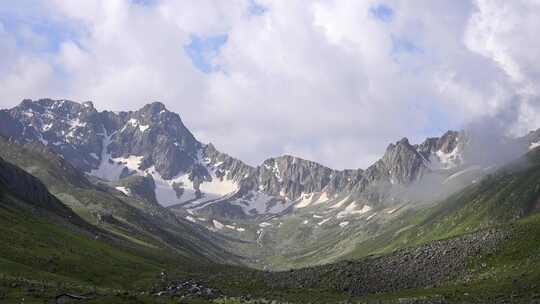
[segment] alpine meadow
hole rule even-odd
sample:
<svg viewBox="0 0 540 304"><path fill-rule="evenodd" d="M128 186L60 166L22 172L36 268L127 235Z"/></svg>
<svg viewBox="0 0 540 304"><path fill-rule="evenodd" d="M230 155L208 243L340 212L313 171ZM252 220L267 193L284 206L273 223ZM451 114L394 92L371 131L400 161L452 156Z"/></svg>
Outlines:
<svg viewBox="0 0 540 304"><path fill-rule="evenodd" d="M227 0L34 0L2 2L0 13L0 303L26 304L171 303L255 304L329 303L344 304L540 303L540 39L540 1L468 0L461 1L397 0Z"/></svg>

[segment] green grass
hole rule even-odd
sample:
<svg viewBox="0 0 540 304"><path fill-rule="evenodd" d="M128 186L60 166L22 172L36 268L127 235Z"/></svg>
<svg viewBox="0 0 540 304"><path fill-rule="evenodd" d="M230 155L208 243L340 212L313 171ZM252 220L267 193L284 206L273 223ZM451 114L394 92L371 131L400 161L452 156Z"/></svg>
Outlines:
<svg viewBox="0 0 540 304"><path fill-rule="evenodd" d="M540 166L536 163L531 163L526 168L510 166L459 192L432 207L416 210L410 210L384 228L382 232L358 244L355 250L345 258L357 258L372 254L379 254L386 253L399 248L415 246L437 240L445 239L473 232L482 229L512 222L535 212L536 204L540 194Z"/></svg>
<svg viewBox="0 0 540 304"><path fill-rule="evenodd" d="M142 291L147 291L157 284L160 272L166 269L171 279L196 280L223 291L232 296L239 296L250 294L256 297L266 297L303 303L308 301L315 302L319 299L324 299L323 303L333 302L338 299L344 299L343 295L331 292L281 289L277 290L269 290L257 271L242 268L210 263L200 260L187 259L171 250L150 248L132 243L125 244L116 240L95 239L92 235L67 225L53 215L42 213L38 216L30 209L24 207L24 203L4 193L0 199L0 243L9 245L0 247L0 287L0 302L15 303L24 298L26 303L42 303L63 292L81 293L96 292L100 295L94 300L86 303L176 303L177 299L140 295ZM206 299L192 298L186 303L208 303Z"/></svg>
<svg viewBox="0 0 540 304"><path fill-rule="evenodd" d="M436 288L402 290L398 292L369 295L357 299L358 302L381 301L397 301L404 298L414 298L419 299L426 298L439 299L443 298L450 303L476 302L491 303L498 301L515 301L512 303L529 303L533 300L540 300L540 240L540 214L534 214L525 218L498 226L507 233L509 237L498 246L496 253L482 256L473 256L469 258L468 267L468 274L465 280L450 283L445 286Z"/></svg>
<svg viewBox="0 0 540 304"><path fill-rule="evenodd" d="M172 279L198 280L233 297L239 297L249 294L256 298L264 298L300 303L335 303L349 299L349 295L329 290L287 289L269 289L259 271L210 263L206 258L195 259L198 248L193 246L190 227L174 227L164 221L158 226L151 225L140 216L145 211L106 193L96 192L90 188L75 188L61 185L65 178L54 173L55 166L48 164L53 172L41 173L44 179L55 186L62 199L70 202L76 212L89 222L95 224L92 212L98 209L114 209L116 222L99 225L111 239L96 239L94 235L51 214L37 212L12 196L0 193L0 249L0 303L19 303L23 297L26 303L41 303L64 291L79 293L98 293L96 299L85 303L177 303L177 299L140 294L155 286L161 271L166 270ZM454 237L492 226L508 231L511 238L501 243L497 254L469 258L469 273L466 279L437 288L418 289L360 297L352 300L360 303L372 300L394 301L400 298L431 298L443 297L455 303L487 299L492 301L503 296L513 295L525 302L540 292L540 239L540 215L535 213L540 192L540 167L536 161L518 169L507 168L429 208L405 212L401 217L385 226L380 234L359 243L348 258L357 258L372 254L384 254L398 248L414 246L436 240ZM307 230L295 230L301 219L285 223L280 233L294 233L294 239L307 242L309 238L318 237L330 240L339 236L323 230L316 235ZM291 263L307 263L318 259L339 242L328 242L320 248L303 248L301 244L295 244L305 253L313 249L313 257L306 253ZM283 257L265 257L268 261L278 264L289 263L294 254ZM186 303L208 303L212 301L192 297ZM367 236L357 233L346 240L363 240ZM241 303L232 298L221 303ZM275 239L270 239L268 245L279 245ZM159 228L161 233L150 233Z"/></svg>
<svg viewBox="0 0 540 304"><path fill-rule="evenodd" d="M2 204L0 208L0 242L10 246L0 246L1 268L3 273L13 275L21 275L16 270L9 270L17 267L11 267L5 261L26 266L35 271L47 272L64 277L93 284L105 284L112 287L132 287L148 279L160 270L158 265L153 265L146 260L105 242L93 239L91 235L84 235L71 232L63 226L52 225L25 212Z"/></svg>

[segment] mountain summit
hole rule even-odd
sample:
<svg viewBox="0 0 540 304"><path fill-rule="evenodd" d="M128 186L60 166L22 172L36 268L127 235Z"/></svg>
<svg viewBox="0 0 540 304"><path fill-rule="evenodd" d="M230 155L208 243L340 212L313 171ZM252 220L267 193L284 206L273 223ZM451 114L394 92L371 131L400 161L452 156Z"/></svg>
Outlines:
<svg viewBox="0 0 540 304"><path fill-rule="evenodd" d="M261 165L254 167L217 150L213 145L200 143L184 124L178 114L168 111L163 103L157 102L150 103L135 111L97 111L91 102L80 103L64 100L41 99L36 101L26 100L14 108L0 111L0 128L3 134L21 142L40 142L86 173L110 181L116 181L132 175L145 176L153 180L155 196L160 204L167 206L176 205L192 211L217 210L227 210L239 216L251 216L281 213L327 202L346 196L375 204L397 200L392 190L410 186L423 179L437 177L442 182L461 170L476 165L467 161L467 149L470 139L465 132L450 131L439 137L427 139L419 145L412 145L406 137L389 145L382 158L366 169L335 170L311 161L288 155L265 160ZM519 140L527 145L533 144L534 132Z"/></svg>
<svg viewBox="0 0 540 304"><path fill-rule="evenodd" d="M500 270L515 269L514 260L494 265L482 258L503 252L501 256L516 256L513 247L523 255L529 247L531 255L516 260L528 271L538 243L534 233L522 233L522 228L537 230L540 165L539 159L540 131L534 131L521 138L479 138L474 132L450 131L414 145L406 137L388 145L382 157L366 169L335 170L312 161L289 155L268 158L256 167L219 151L214 145L199 142L183 123L179 115L168 110L162 103L154 102L134 111L97 111L91 102L80 103L64 100L41 99L36 101L26 100L12 109L0 110L0 194L5 246L8 265L30 264L35 269L64 277L102 277L112 282L131 277L157 282L150 293L136 293L149 298L200 289L207 283L179 282L159 288L173 268L179 270L182 278L193 270L218 286L231 278L226 266L216 263L227 263L267 270L289 270L282 273L235 268L234 289L238 288L237 282L255 282L262 290L288 288L295 290L333 290L351 295L396 291L413 288L427 288L474 277L484 282L486 270L509 282L515 282L515 277L502 275ZM206 289L206 295L217 295L217 290ZM470 272L471 257L478 267ZM153 266L145 271L141 263Z"/></svg>

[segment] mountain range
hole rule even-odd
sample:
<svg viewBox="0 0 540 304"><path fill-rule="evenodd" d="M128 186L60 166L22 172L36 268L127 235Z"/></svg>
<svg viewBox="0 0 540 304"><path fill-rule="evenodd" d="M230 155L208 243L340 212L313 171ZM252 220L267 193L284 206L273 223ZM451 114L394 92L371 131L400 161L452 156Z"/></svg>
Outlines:
<svg viewBox="0 0 540 304"><path fill-rule="evenodd" d="M257 284L285 290L303 288L330 290L356 295L431 287L469 276L466 258L472 255L493 255L517 228L502 229L490 227L508 224L534 214L539 187L536 177L536 151L540 144L540 129L518 138L501 136L488 138L470 131L451 131L413 145L406 137L389 145L381 158L365 169L336 170L312 161L289 155L270 158L254 167L219 150L212 144L199 142L183 123L179 115L170 111L161 102L153 102L136 111L98 111L91 102L79 103L67 100L23 100L18 106L0 111L0 183L3 195L2 205L15 204L14 214L25 214L28 210L45 218L44 227L52 223L68 229L60 234L67 239L75 238L79 247L94 252L78 235L106 241L109 254L119 260L128 251L129 259L154 260L143 264L158 272L158 267L176 267L181 262L242 277L249 274ZM411 246L428 256L437 256L426 260L416 259L425 269L426 278L421 280L413 275L421 269L405 263L417 256ZM31 255L9 261L49 272L47 264L29 264ZM362 258L374 254L385 256L376 262L342 262ZM83 265L76 273L95 272L90 265ZM379 282L360 288L353 280ZM383 269L388 273L393 285L377 274ZM208 276L208 272L191 270L189 276ZM154 250L159 250L165 256L156 263ZM7 248L4 256L17 256L17 251ZM278 273L257 272L253 269L278 271L297 269ZM113 264L120 272L131 273L126 267ZM457 251L446 258L449 246ZM391 270L387 269L389 263L400 263ZM109 284L122 284L121 279L111 280ZM446 268L438 274L437 265ZM60 275L69 276L65 270Z"/></svg>
<svg viewBox="0 0 540 304"><path fill-rule="evenodd" d="M377 187L406 186L422 180L425 176L439 175L446 178L463 168L479 165L468 159L470 139L466 132L449 131L440 137L427 139L421 144L411 145L406 137L388 146L382 158L366 169L335 170L311 161L288 155L267 159L259 166L253 167L216 149L213 145L200 143L185 126L178 114L168 111L162 103L156 102L147 105L137 111L123 112L97 111L91 102L80 103L64 100L41 99L36 101L26 100L12 109L0 111L3 134L20 142L40 142L65 159L82 172L110 181L118 180L134 174L153 177L157 199L162 206L180 205L198 209L225 201L234 201L237 209L247 216L280 213L302 200L301 206L310 203L307 198L322 201L344 194L378 200L384 200L385 191L375 191ZM533 132L528 136L515 140L522 153L539 138Z"/></svg>

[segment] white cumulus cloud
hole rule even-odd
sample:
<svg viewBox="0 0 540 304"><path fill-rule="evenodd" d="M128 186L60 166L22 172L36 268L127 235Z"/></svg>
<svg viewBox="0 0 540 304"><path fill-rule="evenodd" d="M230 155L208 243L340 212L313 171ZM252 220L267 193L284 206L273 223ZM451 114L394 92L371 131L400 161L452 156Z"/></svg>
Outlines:
<svg viewBox="0 0 540 304"><path fill-rule="evenodd" d="M151 101L159 100L178 113L200 140L213 143L221 150L255 165L268 157L287 153L314 160L336 168L366 167L383 153L388 143L405 136L415 142L487 117L501 117L500 112L513 111L507 123L508 130L517 133L539 127L538 106L540 67L540 42L534 37L539 27L540 2L534 0L416 1L395 0L391 1L299 1L245 0L151 1L145 4L126 0L80 1L56 1L0 5L0 75L1 107L11 107L24 98L51 97L93 101L99 109L134 110ZM208 73L198 68L185 50L194 37L206 38L225 35L224 43L209 56L202 54L216 69ZM261 9L256 15L252 10L254 3Z"/></svg>

